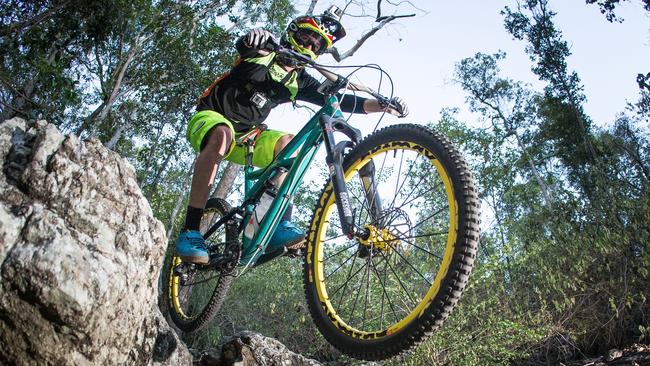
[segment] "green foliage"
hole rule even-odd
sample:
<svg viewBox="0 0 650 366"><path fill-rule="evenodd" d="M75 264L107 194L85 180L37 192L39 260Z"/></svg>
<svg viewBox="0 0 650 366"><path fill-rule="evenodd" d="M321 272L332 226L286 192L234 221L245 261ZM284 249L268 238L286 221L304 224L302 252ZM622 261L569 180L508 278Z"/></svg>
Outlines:
<svg viewBox="0 0 650 366"><path fill-rule="evenodd" d="M450 138L466 154L479 183L483 209L481 244L476 268L459 306L441 329L409 355L388 363L396 365L499 365L544 359L547 364L556 364L559 356L543 349L559 334L586 353L650 339L650 307L647 296L650 280L650 93L646 89L609 126L597 127L582 108L585 100L579 76L569 68L570 47L553 21L555 14L544 0L527 0L503 11L505 28L516 40L524 42L535 73L546 85L543 91L502 76L498 65L507 55L479 53L458 63L455 77L467 94L467 107L479 117L478 124L459 120L457 108L444 109L441 120L430 125ZM295 12L291 0L192 1L111 0L97 1L6 0L0 3L0 101L2 117L21 116L47 119L65 132L98 138L135 165L138 178L157 218L177 229L182 222L194 154L185 142L185 128L200 92L231 65L236 56L232 43L248 27L264 27L278 34ZM237 330L250 329L278 338L293 350L323 360L335 359L341 364L350 364L323 340L309 318L303 292L301 263L283 258L251 271L235 282L222 311L209 330L192 338L195 347L212 346ZM327 174L321 165L315 180L302 185L295 199L295 220L306 226ZM623 1L586 0L588 4L597 4L609 20L617 20L614 11ZM650 2L643 0L644 8L650 12ZM434 210L435 201L422 210Z"/></svg>
<svg viewBox="0 0 650 366"><path fill-rule="evenodd" d="M242 330L252 330L279 340L293 351L309 357L328 358L334 351L321 336L311 320L307 307L302 282L302 260L281 258L253 270L236 280L230 290L225 304L207 334L200 335L194 342L194 346L198 348L217 345L222 338Z"/></svg>
<svg viewBox="0 0 650 366"><path fill-rule="evenodd" d="M457 78L468 94L468 102L473 111L479 112L488 128L472 129L465 127L449 112L435 128L444 131L469 154L478 178L482 198L489 208L487 215L491 221L482 240L482 253L493 259L479 258L479 264L491 266L485 273L501 282L483 282L490 293L499 293L502 282L510 302L485 309L485 319L495 316L500 322L485 326L490 335L500 334L499 324L521 324L526 329L540 330L514 349L526 349L528 343L547 339L558 333L566 334L585 353L626 345L643 337L649 310L646 297L648 278L648 214L650 207L648 180L648 129L640 127L647 123L647 93L642 91L640 102L629 105L628 114L621 114L610 129L595 129L583 111L579 79L565 67L569 49L552 23L553 12L547 9L546 1L529 1L515 11L505 9L506 27L515 38L529 41L527 50L536 66L532 71L550 84L543 94L534 93L519 83L499 77L498 62L505 56L478 54L457 64ZM484 359L499 362L517 359L503 352L497 359L483 354ZM472 301L464 297L462 310Z"/></svg>
<svg viewBox="0 0 650 366"><path fill-rule="evenodd" d="M616 16L615 11L616 6L623 2L627 1L629 0L586 0L586 4L598 4L600 9L601 13L605 15L607 20L611 22L617 21L622 23L623 19ZM642 2L645 10L650 12L650 0L643 0Z"/></svg>

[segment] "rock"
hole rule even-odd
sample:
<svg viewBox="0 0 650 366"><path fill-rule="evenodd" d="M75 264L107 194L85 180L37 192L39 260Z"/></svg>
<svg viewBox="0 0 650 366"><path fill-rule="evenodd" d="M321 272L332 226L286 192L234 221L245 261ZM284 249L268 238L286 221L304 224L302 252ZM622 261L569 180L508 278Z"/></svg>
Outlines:
<svg viewBox="0 0 650 366"><path fill-rule="evenodd" d="M623 356L623 352L620 350L616 349L612 349L608 351L607 360L609 362L610 362Z"/></svg>
<svg viewBox="0 0 650 366"><path fill-rule="evenodd" d="M163 225L153 217L151 208L138 187L134 170L126 161L107 149L97 140L82 142L73 136L65 137L53 126L42 121L30 122L15 118L0 124L0 164L3 173L0 177L0 264L0 364L44 364L67 365L91 364L114 365L191 364L191 356L164 319L157 307L157 281L167 243Z"/></svg>
<svg viewBox="0 0 650 366"><path fill-rule="evenodd" d="M287 347L275 339L266 337L260 334L252 332L245 331L239 333L234 336L229 338L223 345L220 352L213 350L202 354L198 362L201 366L316 366L321 364L316 361L290 351Z"/></svg>

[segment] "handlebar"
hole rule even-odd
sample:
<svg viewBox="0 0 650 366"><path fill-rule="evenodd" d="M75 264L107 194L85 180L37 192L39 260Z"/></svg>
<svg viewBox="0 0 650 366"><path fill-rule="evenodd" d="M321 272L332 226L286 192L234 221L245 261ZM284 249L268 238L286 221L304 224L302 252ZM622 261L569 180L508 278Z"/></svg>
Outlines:
<svg viewBox="0 0 650 366"><path fill-rule="evenodd" d="M277 43L275 39L269 37L264 49L277 53L295 60L301 63L309 65L318 71L333 84L335 90L329 90L333 95L341 89L347 88L354 91L365 92L379 100L389 101L389 98L385 97L373 90L363 85L352 83L345 77L327 69L310 58L300 53L285 47Z"/></svg>

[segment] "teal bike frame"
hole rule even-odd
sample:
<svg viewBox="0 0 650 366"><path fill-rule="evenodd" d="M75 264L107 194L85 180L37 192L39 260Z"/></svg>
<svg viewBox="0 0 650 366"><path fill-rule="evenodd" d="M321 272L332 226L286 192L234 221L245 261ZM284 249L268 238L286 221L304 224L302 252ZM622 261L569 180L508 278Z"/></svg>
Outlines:
<svg viewBox="0 0 650 366"><path fill-rule="evenodd" d="M336 97L331 96L328 101L307 123L295 136L285 148L281 151L267 167L255 170L248 157L244 171L245 181L245 193L244 200L245 212L242 223L247 223L250 219L254 209L254 205L268 186L267 182L271 179L283 168L287 170L287 174L283 182L277 189L277 194L270 207L265 215L252 239L241 234L245 225L240 225L239 235L241 235L243 242L242 253L250 253L254 249L255 253L249 263L243 263L247 266L254 264L266 248L270 239L287 207L291 202L292 198L303 179L305 174L324 139L324 129L321 125L320 120L323 115L335 118L343 117L341 111L333 106L339 104ZM297 156L293 156L297 151Z"/></svg>

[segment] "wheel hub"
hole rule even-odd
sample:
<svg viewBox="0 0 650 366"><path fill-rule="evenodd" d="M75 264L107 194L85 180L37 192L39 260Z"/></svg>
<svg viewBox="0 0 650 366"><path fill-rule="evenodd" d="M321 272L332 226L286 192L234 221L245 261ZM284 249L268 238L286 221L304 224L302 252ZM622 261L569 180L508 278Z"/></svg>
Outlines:
<svg viewBox="0 0 650 366"><path fill-rule="evenodd" d="M368 224L364 227L367 234L368 234L366 238L359 238L359 242L364 246L370 249L377 249L386 252L390 251L394 247L399 244L399 240L386 228L380 229L373 225Z"/></svg>

